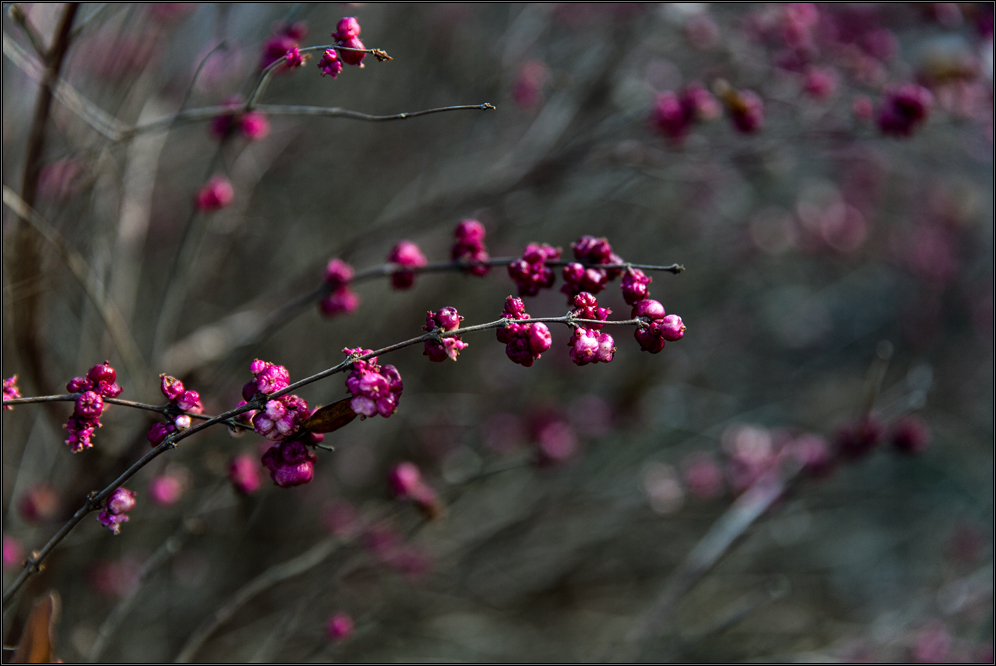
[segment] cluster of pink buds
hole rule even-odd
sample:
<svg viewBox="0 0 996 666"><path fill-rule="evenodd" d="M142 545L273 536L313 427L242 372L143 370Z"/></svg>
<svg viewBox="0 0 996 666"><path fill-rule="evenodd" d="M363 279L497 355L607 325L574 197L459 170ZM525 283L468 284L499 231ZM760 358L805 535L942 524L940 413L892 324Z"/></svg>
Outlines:
<svg viewBox="0 0 996 666"><path fill-rule="evenodd" d="M534 361L539 359L542 353L548 351L552 344L552 337L548 327L542 322L527 324L511 323L502 328L497 329L496 334L498 342L506 344L506 354L511 361L529 368ZM508 296L502 314L502 318L515 320L530 319L530 315L525 312L524 304L521 298Z"/></svg>
<svg viewBox="0 0 996 666"><path fill-rule="evenodd" d="M160 380L161 393L168 399L176 414L170 417L171 422L166 424L158 423L153 425L146 436L153 447L162 443L171 433L190 428L192 423L190 414L203 414L203 407L198 392L193 390L186 390L182 382L174 377L161 373Z"/></svg>
<svg viewBox="0 0 996 666"><path fill-rule="evenodd" d="M511 278L517 285L520 296L534 296L538 294L540 289L552 287L555 281L555 275L552 269L546 266L547 261L560 259L561 250L545 244L530 243L526 247L521 258L508 265L508 272Z"/></svg>
<svg viewBox="0 0 996 666"><path fill-rule="evenodd" d="M318 67L323 77L328 75L335 79L342 70L343 66L335 49L326 49L321 60L318 63Z"/></svg>
<svg viewBox="0 0 996 666"><path fill-rule="evenodd" d="M273 34L264 44L260 65L260 69L264 69L286 55L287 59L279 69L287 71L303 64L304 60L298 49L298 43L307 36L307 28L305 23L300 22L289 25L281 23L276 26Z"/></svg>
<svg viewBox="0 0 996 666"><path fill-rule="evenodd" d="M75 454L92 446L91 438L96 428L102 427L99 419L105 408L104 398L115 398L123 391L116 381L116 371L106 362L92 367L85 377L75 377L66 384L68 392L79 394L76 400L73 414L64 426L69 433L66 442Z"/></svg>
<svg viewBox="0 0 996 666"><path fill-rule="evenodd" d="M130 519L126 514L136 506L136 493L120 486L111 495L98 516L98 521L115 534L119 534L122 523L126 522Z"/></svg>
<svg viewBox="0 0 996 666"><path fill-rule="evenodd" d="M455 241L451 251L451 258L455 261L477 264L468 266L464 269L467 273L481 277L488 273L490 266L483 263L488 261L490 257L484 242L486 233L484 227L479 221L472 219L464 219L457 226L454 232Z"/></svg>
<svg viewBox="0 0 996 666"><path fill-rule="evenodd" d="M353 267L337 258L331 260L325 269L325 281L331 288L332 292L320 302L320 309L323 314L330 317L340 314L353 314L360 305L360 297L349 286L354 274Z"/></svg>
<svg viewBox="0 0 996 666"><path fill-rule="evenodd" d="M16 384L17 380L17 376L15 375L9 378L3 380L3 401L5 401L20 398L21 396L19 389ZM2 409L5 411L12 409L13 406L3 405Z"/></svg>
<svg viewBox="0 0 996 666"><path fill-rule="evenodd" d="M926 121L929 115L933 101L933 97L929 90L918 84L908 83L897 87L890 87L885 90L881 106L878 113L877 122L880 129L884 134L900 137L909 137L917 127Z"/></svg>
<svg viewBox="0 0 996 666"><path fill-rule="evenodd" d="M680 316L674 315L666 315L663 305L654 299L643 299L634 305L631 317L636 318L642 318L646 323L635 331L634 337L640 345L642 350L657 353L663 350L666 341L676 341L682 338L686 329Z"/></svg>
<svg viewBox="0 0 996 666"><path fill-rule="evenodd" d="M393 493L398 499L409 500L415 503L421 511L431 518L439 516L442 510L442 505L435 491L423 481L419 468L412 462L401 462L390 471L388 479Z"/></svg>
<svg viewBox="0 0 996 666"><path fill-rule="evenodd" d="M305 400L292 393L267 401L261 410L255 411L251 419L255 431L267 439L277 441L288 439L297 433L304 421L308 419L312 413ZM257 359L249 367L255 378L245 384L242 391L243 398L248 402L258 393L267 394L282 390L290 384L289 372L282 366ZM322 435L309 432L309 439L314 442L322 441Z"/></svg>
<svg viewBox="0 0 996 666"><path fill-rule="evenodd" d="M392 415L397 409L403 388L401 375L393 365L377 365L377 356L365 360L357 360L353 362L351 372L346 381L346 386L353 397L350 403L352 410L363 417L372 417L378 414L386 418ZM372 351L359 348L346 348L342 351L348 355L365 355Z"/></svg>
<svg viewBox="0 0 996 666"><path fill-rule="evenodd" d="M387 261L405 268L421 268L427 264L427 259L418 246L413 242L406 240L402 240L393 247L387 257ZM414 283L416 272L409 270L397 270L391 274L391 284L395 289L404 290L411 288Z"/></svg>
<svg viewBox="0 0 996 666"><path fill-rule="evenodd" d="M234 188L228 179L220 175L216 175L199 189L195 197L195 207L202 212L214 212L230 206L234 199Z"/></svg>
<svg viewBox="0 0 996 666"><path fill-rule="evenodd" d="M601 362L606 363L611 362L616 350L612 336L607 333L599 333L598 329L603 327L599 324L586 324L575 328L568 344L570 348L570 356L573 362L580 366ZM573 298L575 307L572 313L576 318L606 321L611 310L607 308L598 307L597 301L593 295L587 292L582 292Z"/></svg>
<svg viewBox="0 0 996 666"><path fill-rule="evenodd" d="M268 119L264 114L253 111L241 113L236 110L242 107L241 98L235 97L227 101L225 106L232 107L232 111L213 118L209 126L211 132L217 139L223 139L239 131L247 140L251 141L263 139L268 135L270 128Z"/></svg>
<svg viewBox="0 0 996 666"><path fill-rule="evenodd" d="M270 471L271 477L275 484L283 488L291 487L309 483L314 477L314 465L318 458L299 440L285 440L271 447L262 457L262 464Z"/></svg>
<svg viewBox="0 0 996 666"><path fill-rule="evenodd" d="M619 264L624 263L621 257L615 254L606 238L597 238L586 235L571 245L577 262L572 262L565 266L562 273L565 283L561 290L568 298L568 305L572 303L573 297L582 292L597 293L603 290L606 284L622 272L618 269L606 269L596 268L591 264ZM589 264L588 268L578 261Z"/></svg>
<svg viewBox="0 0 996 666"><path fill-rule="evenodd" d="M700 85L692 83L679 94L670 91L666 91L658 95L655 101L650 120L654 128L669 139L679 143L685 138L695 122L714 119L720 114L721 110L718 102L714 96Z"/></svg>
<svg viewBox="0 0 996 666"><path fill-rule="evenodd" d="M441 362L448 358L455 361L460 352L468 346L458 335L425 342L423 355L428 356L430 361ZM431 332L437 331L445 332L458 329L463 318L454 307L449 306L441 309L437 312L428 311L426 317L426 323L423 327L424 331Z"/></svg>

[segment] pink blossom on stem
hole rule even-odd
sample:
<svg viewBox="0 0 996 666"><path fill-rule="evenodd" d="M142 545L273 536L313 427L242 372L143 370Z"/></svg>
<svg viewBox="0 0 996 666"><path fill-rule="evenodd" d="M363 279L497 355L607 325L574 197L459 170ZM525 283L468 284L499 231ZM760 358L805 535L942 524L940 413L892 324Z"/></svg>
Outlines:
<svg viewBox="0 0 996 666"><path fill-rule="evenodd" d="M304 63L297 49L298 43L307 36L307 27L305 23L300 22L293 24L278 23L275 27L274 32L264 44L260 62L260 69L264 69L286 55L289 57L279 68L280 71L287 71Z"/></svg>
<svg viewBox="0 0 996 666"><path fill-rule="evenodd" d="M648 285L652 282L652 278L646 275L640 269L629 268L624 272L621 282L621 287L624 300L627 304L632 305L649 297L649 292Z"/></svg>
<svg viewBox="0 0 996 666"><path fill-rule="evenodd" d="M511 361L530 368L534 361L539 359L542 353L548 350L553 342L548 326L541 322L531 324L517 324L513 323L496 330L496 337L499 342L506 344L506 354ZM526 312L521 298L509 296L506 301L502 317L506 319L529 319L530 317Z"/></svg>
<svg viewBox="0 0 996 666"><path fill-rule="evenodd" d="M430 361L439 362L449 359L456 361L459 353L469 345L458 336L441 338L441 341L431 340L425 342L423 355L429 356ZM427 311L426 323L423 327L424 331L432 332L438 329L444 332L459 329L459 322L463 319L454 307L445 307L437 312Z"/></svg>
<svg viewBox="0 0 996 666"><path fill-rule="evenodd" d="M234 199L234 189L229 180L223 176L218 175L213 177L202 187L198 191L195 198L195 207L202 212L212 212L220 210L230 205Z"/></svg>
<svg viewBox="0 0 996 666"><path fill-rule="evenodd" d="M17 374L11 377L3 380L3 401L5 401L20 398L21 394L17 385ZM3 405L2 409L6 411L14 408L11 406Z"/></svg>
<svg viewBox="0 0 996 666"><path fill-rule="evenodd" d="M416 244L407 240L402 240L394 246L388 255L387 262L396 264L403 268L419 268L427 264L427 259ZM414 283L416 273L412 271L401 270L391 273L391 283L394 288L400 290L409 289Z"/></svg>

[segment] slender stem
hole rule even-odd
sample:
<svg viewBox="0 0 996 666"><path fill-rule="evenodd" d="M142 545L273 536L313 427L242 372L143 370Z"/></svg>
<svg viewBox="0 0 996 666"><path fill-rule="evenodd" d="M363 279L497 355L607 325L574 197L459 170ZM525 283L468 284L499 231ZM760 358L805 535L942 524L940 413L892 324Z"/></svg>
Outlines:
<svg viewBox="0 0 996 666"><path fill-rule="evenodd" d="M217 417L209 415L199 414L181 410L170 404L160 406L115 398L103 398L103 402L142 410L155 412L166 415L187 415L193 419L204 420L209 420ZM4 398L3 404L11 406L25 404L56 402L75 402L81 393L62 394L11 399ZM251 430L252 426L228 419L225 424L233 427Z"/></svg>
<svg viewBox="0 0 996 666"><path fill-rule="evenodd" d="M114 481L97 494L89 496L84 504L44 547L29 558L20 574L4 593L2 602L5 607L30 575L38 570L39 565L87 514L99 508L110 495L155 458L176 446L182 440L219 423L228 425L237 424L232 418L249 411L262 409L266 402L290 393L301 387L350 368L355 362L379 356L427 341L505 327L510 324L559 323L569 326L580 324L611 325L641 325L644 320L637 318L627 320L605 321L577 318L571 313L558 317L540 317L528 319L504 319L450 331L433 331L420 336L359 355L352 355L339 364L294 383L283 389L269 394L259 394L247 403L215 416L207 417L199 424L189 429L172 433L158 445L133 464ZM42 402L54 398L66 400L75 398L68 394L64 396L44 396L40 399L24 398L4 402L18 404L22 401ZM114 402L136 407L143 404L107 399ZM160 411L158 407L148 405L142 407Z"/></svg>
<svg viewBox="0 0 996 666"><path fill-rule="evenodd" d="M37 55L43 58L47 58L47 51L43 40L29 20L20 3L16 3L11 6L9 14L13 20L17 23L28 39Z"/></svg>

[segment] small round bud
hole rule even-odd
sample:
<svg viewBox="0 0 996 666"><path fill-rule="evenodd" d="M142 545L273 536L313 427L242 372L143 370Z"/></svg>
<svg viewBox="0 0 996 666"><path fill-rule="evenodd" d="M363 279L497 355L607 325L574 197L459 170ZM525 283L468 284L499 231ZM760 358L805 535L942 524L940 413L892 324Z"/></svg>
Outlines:
<svg viewBox="0 0 996 666"><path fill-rule="evenodd" d="M352 635L354 628L354 624L352 618L346 614L341 612L333 615L328 621L326 625L326 634L329 640L335 642L348 639Z"/></svg>
<svg viewBox="0 0 996 666"><path fill-rule="evenodd" d="M183 383L179 379L165 374L160 374L160 387L163 394L168 400L173 401L177 399L185 390Z"/></svg>
<svg viewBox="0 0 996 666"><path fill-rule="evenodd" d="M95 383L113 384L116 380L116 371L110 366L109 362L93 366L88 372L86 377Z"/></svg>
<svg viewBox="0 0 996 666"><path fill-rule="evenodd" d="M259 469L259 465L255 458L248 454L243 453L237 455L230 461L228 469L228 477L236 490L240 493L246 495L252 494L258 491L261 485Z"/></svg>
<svg viewBox="0 0 996 666"><path fill-rule="evenodd" d="M93 391L86 391L76 399L74 412L77 415L87 419L96 419L101 415L104 409L104 403L102 397L97 393Z"/></svg>
<svg viewBox="0 0 996 666"><path fill-rule="evenodd" d="M633 308L631 316L634 318L639 317L646 317L652 320L663 319L666 313L663 305L658 301L651 299L644 299L636 303Z"/></svg>
<svg viewBox="0 0 996 666"><path fill-rule="evenodd" d="M359 37L361 33L361 27L355 17L344 17L338 21L336 32L333 36L340 40L347 40L353 38Z"/></svg>
<svg viewBox="0 0 996 666"><path fill-rule="evenodd" d="M676 341L682 338L686 329L680 317L674 314L665 316L661 321L660 326L661 335L668 341Z"/></svg>

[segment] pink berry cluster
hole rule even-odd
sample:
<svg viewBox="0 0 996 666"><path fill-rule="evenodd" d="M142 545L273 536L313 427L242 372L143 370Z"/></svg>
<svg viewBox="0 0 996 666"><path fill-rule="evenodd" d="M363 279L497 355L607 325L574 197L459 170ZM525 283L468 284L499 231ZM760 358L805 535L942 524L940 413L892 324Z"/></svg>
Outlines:
<svg viewBox="0 0 996 666"><path fill-rule="evenodd" d="M561 272L565 283L560 290L568 297L569 306L574 297L582 292L593 294L602 291L608 282L621 274L620 269L604 269L593 266L599 264L619 264L624 263L623 259L613 252L607 239L585 235L571 245L577 261L568 263Z"/></svg>
<svg viewBox="0 0 996 666"><path fill-rule="evenodd" d="M498 342L506 344L506 354L511 361L529 368L534 361L539 359L542 353L550 349L552 342L552 337L549 329L543 321L529 324L511 323L502 328L497 329L496 334ZM522 298L507 296L502 316L506 319L519 320L530 319L530 315L526 313Z"/></svg>
<svg viewBox="0 0 996 666"><path fill-rule="evenodd" d="M136 505L136 493L120 486L111 495L98 515L98 521L115 534L120 534L121 524L129 520L128 514Z"/></svg>
<svg viewBox="0 0 996 666"><path fill-rule="evenodd" d="M227 100L226 106L231 107L233 111L213 117L209 126L210 131L216 138L223 139L232 135L237 131L241 133L243 137L250 141L263 139L268 135L270 128L268 119L264 114L253 111L238 113L237 109L242 107L242 100L238 97Z"/></svg>
<svg viewBox="0 0 996 666"><path fill-rule="evenodd" d="M442 509L441 503L436 493L422 478L420 470L413 462L402 462L392 468L388 477L389 484L393 493L397 498L414 502L418 508L430 517L438 516Z"/></svg>
<svg viewBox="0 0 996 666"><path fill-rule="evenodd" d="M195 196L195 207L202 212L214 212L228 207L234 200L234 189L230 181L222 175L215 175L208 182L199 189Z"/></svg>
<svg viewBox="0 0 996 666"><path fill-rule="evenodd" d="M930 446L930 429L923 420L915 416L907 416L895 422L889 429L873 416L867 416L846 424L837 431L835 441L837 455L846 460L856 460L864 457L888 439L897 453L912 455L924 452Z"/></svg>
<svg viewBox="0 0 996 666"><path fill-rule="evenodd" d="M898 137L910 137L916 128L927 120L933 103L933 96L929 90L917 84L908 83L898 86L890 87L885 90L880 108L878 113L877 122L882 133Z"/></svg>
<svg viewBox="0 0 996 666"><path fill-rule="evenodd" d="M19 389L16 384L17 380L17 376L15 375L9 378L3 380L3 401L5 401L20 398L21 396ZM3 405L2 409L5 411L14 408L11 406Z"/></svg>
<svg viewBox="0 0 996 666"><path fill-rule="evenodd" d="M326 49L318 66L323 76L330 75L334 80L343 69L343 63L356 66L362 67L362 61L367 54L355 51L332 49ZM349 49L365 49L364 45L359 38L361 27L355 17L344 17L338 22L336 32L332 33L337 45Z"/></svg>
<svg viewBox="0 0 996 666"><path fill-rule="evenodd" d="M307 36L307 28L304 21L292 24L278 23L271 37L264 43L262 55L260 62L260 68L265 69L286 55L287 59L279 69L286 71L301 66L305 60L298 50L298 43Z"/></svg>
<svg viewBox="0 0 996 666"><path fill-rule="evenodd" d="M331 260L325 269L325 280L332 292L320 302L321 312L326 316L330 317L340 314L353 314L360 305L360 297L349 287L354 275L354 270L350 265L337 258Z"/></svg>
<svg viewBox="0 0 996 666"><path fill-rule="evenodd" d="M70 393L79 394L76 400L73 414L64 426L69 435L65 441L75 454L93 446L91 439L96 428L102 427L99 419L106 407L103 398L115 398L121 394L122 389L116 382L116 371L106 362L92 367L84 377L75 377L65 385Z"/></svg>
<svg viewBox="0 0 996 666"><path fill-rule="evenodd" d="M451 251L451 260L478 264L468 266L464 269L467 273L481 277L488 273L490 266L479 262L487 262L490 258L484 240L486 234L484 226L478 221L473 219L464 219L456 227L454 233L455 241Z"/></svg>
<svg viewBox="0 0 996 666"><path fill-rule="evenodd" d="M181 430L185 430L191 427L191 419L189 414L203 414L203 406L198 392L193 390L187 390L179 379L165 374L160 374L160 381L161 393L168 399L175 414L168 417L172 422L166 424L158 423L154 424L148 432L147 437L152 446L156 446L162 443L171 433Z"/></svg>
<svg viewBox="0 0 996 666"><path fill-rule="evenodd" d="M540 289L552 287L555 281L555 275L552 269L546 266L546 261L557 260L561 257L561 250L545 244L530 243L526 247L521 258L514 261L508 266L508 272L511 278L517 285L520 296L536 296Z"/></svg>
<svg viewBox="0 0 996 666"><path fill-rule="evenodd" d="M635 318L640 318L645 322L635 332L634 337L640 345L642 350L657 353L664 349L666 341L676 341L682 338L686 329L680 316L674 315L667 315L663 306L660 302L652 299L643 299L634 305L631 316Z"/></svg>
<svg viewBox="0 0 996 666"><path fill-rule="evenodd" d="M721 110L717 99L699 84L693 83L678 93L666 91L657 96L650 118L652 126L659 132L676 143L682 142L696 122L713 119L719 116Z"/></svg>
<svg viewBox="0 0 996 666"><path fill-rule="evenodd" d="M427 260L418 245L408 240L402 240L393 247L386 258L389 263L396 264L402 268L391 273L391 283L394 289L405 290L413 286L416 275L415 271L405 269L421 268L427 264Z"/></svg>
<svg viewBox="0 0 996 666"><path fill-rule="evenodd" d="M401 375L393 365L377 365L377 356L365 360L357 360L353 362L351 372L346 381L346 386L353 397L350 403L352 410L363 417L372 417L378 414L386 418L391 416L397 409L403 388ZM365 355L372 351L359 348L346 348L342 351L348 355Z"/></svg>
<svg viewBox="0 0 996 666"><path fill-rule="evenodd" d="M254 412L251 419L255 432L272 441L286 440L293 437L312 413L305 400L294 394L287 394L277 398L268 400L262 409ZM250 401L258 393L267 394L282 390L290 384L289 372L282 366L257 359L249 366L255 378L246 383L242 390L243 400ZM314 433L308 433L309 440L313 442L321 441L322 435Z"/></svg>
<svg viewBox="0 0 996 666"><path fill-rule="evenodd" d="M448 358L455 361L460 352L468 346L458 335L424 342L423 355L428 356L431 362L442 362ZM422 329L428 332L438 331L445 332L458 329L463 318L453 306L442 307L438 312L428 311L426 317L426 323Z"/></svg>
<svg viewBox="0 0 996 666"><path fill-rule="evenodd" d="M572 361L579 366L600 362L607 363L612 361L615 351L614 340L610 334L597 331L603 327L597 323L576 326L568 343ZM596 298L588 292L582 292L573 298L575 307L572 313L576 318L605 321L612 310L599 307Z"/></svg>
<svg viewBox="0 0 996 666"><path fill-rule="evenodd" d="M276 444L266 451L261 459L263 466L268 469L275 484L283 488L301 485L308 483L314 478L314 466L317 458L300 440L285 440Z"/></svg>

